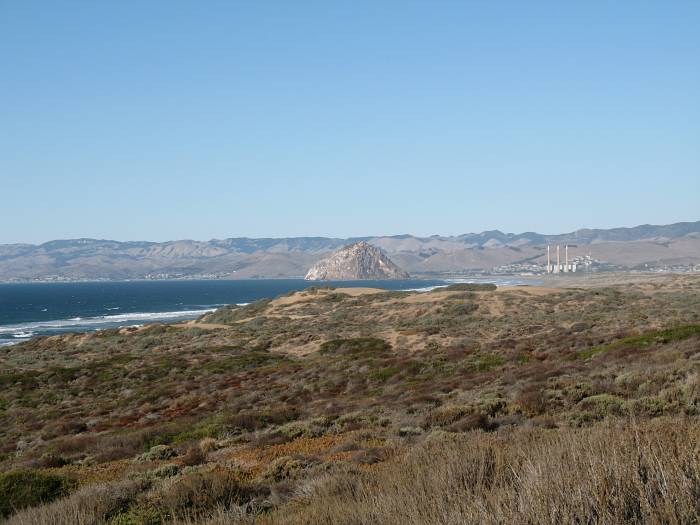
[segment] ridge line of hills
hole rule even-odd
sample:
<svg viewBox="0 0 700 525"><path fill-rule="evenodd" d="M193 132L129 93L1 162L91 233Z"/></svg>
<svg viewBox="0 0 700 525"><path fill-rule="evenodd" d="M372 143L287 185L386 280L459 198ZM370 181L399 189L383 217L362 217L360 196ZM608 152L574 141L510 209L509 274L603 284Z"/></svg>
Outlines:
<svg viewBox="0 0 700 525"><path fill-rule="evenodd" d="M647 225L607 229L582 229L564 234L548 235L534 232L506 233L495 230L451 236L436 235L424 237L410 235L372 236L346 238L319 237L255 238L240 237L205 241L179 240L162 242L79 239L56 240L37 245L29 244L0 244L0 280L68 280L201 277L212 278L301 277L314 263L338 248L362 240L382 249L402 268L413 274L430 274L454 272L487 271L500 266L542 264L546 244L569 244L572 258L590 254L593 259L623 268L660 267L700 264L700 221L660 225Z"/></svg>
<svg viewBox="0 0 700 525"><path fill-rule="evenodd" d="M290 237L234 237L204 241L189 239L182 239L159 242L153 241L119 241L108 239L82 238L53 240L38 244L22 243L0 244L0 257L4 248L11 247L42 248L50 249L76 245L94 245L101 244L130 245L136 247L146 247L184 242L203 243L219 246L235 247L240 250L250 252L269 248L283 242L291 242L303 246L305 250L314 247L314 243L326 249L331 244L343 245L361 241L387 238L396 240L415 239L420 241L441 240L455 240L470 244L482 245L491 240L507 243L525 240L532 243L574 243L587 244L606 241L632 241L650 239L659 237L674 238L694 233L700 234L700 221L689 221L662 225L645 224L632 227L619 227L607 229L593 229L585 228L562 234L543 234L535 232L505 233L498 230L488 230L478 233L466 233L454 236L433 235L429 236L416 236L409 234L364 236L343 238L339 237L310 236Z"/></svg>

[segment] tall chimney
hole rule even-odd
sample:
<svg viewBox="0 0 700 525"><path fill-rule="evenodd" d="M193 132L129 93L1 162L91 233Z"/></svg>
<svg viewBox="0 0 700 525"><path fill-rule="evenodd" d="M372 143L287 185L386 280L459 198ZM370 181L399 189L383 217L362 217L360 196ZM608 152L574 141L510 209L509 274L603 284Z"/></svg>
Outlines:
<svg viewBox="0 0 700 525"><path fill-rule="evenodd" d="M557 265L556 272L558 273L560 270L560 247L561 246L557 245L557 254L556 252L557 258Z"/></svg>
<svg viewBox="0 0 700 525"><path fill-rule="evenodd" d="M569 270L568 248L568 245L565 245L565 271L568 272Z"/></svg>
<svg viewBox="0 0 700 525"><path fill-rule="evenodd" d="M546 271L547 273L551 273L551 262L550 251L550 247L551 246L547 245L547 264Z"/></svg>

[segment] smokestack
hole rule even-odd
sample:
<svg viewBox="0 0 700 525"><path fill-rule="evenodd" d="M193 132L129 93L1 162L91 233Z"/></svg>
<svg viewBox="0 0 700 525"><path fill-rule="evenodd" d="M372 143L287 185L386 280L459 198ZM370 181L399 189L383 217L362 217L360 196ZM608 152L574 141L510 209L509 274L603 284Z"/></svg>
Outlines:
<svg viewBox="0 0 700 525"><path fill-rule="evenodd" d="M547 245L547 264L546 271L547 273L551 273L551 264L550 251L550 247L551 246Z"/></svg>
<svg viewBox="0 0 700 525"><path fill-rule="evenodd" d="M556 252L557 260L557 265L556 272L558 273L560 270L560 247L561 246L557 245L557 254Z"/></svg>
<svg viewBox="0 0 700 525"><path fill-rule="evenodd" d="M568 248L568 245L565 245L565 271L568 272L569 270Z"/></svg>

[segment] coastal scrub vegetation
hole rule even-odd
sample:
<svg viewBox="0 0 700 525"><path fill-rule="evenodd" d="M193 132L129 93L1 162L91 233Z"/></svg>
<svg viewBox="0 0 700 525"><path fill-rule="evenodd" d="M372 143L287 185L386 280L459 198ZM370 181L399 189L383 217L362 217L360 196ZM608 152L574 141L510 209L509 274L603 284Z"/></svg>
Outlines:
<svg viewBox="0 0 700 525"><path fill-rule="evenodd" d="M693 523L700 515L700 277L669 276L635 284L558 289L447 287L426 293L317 288L243 306L224 307L194 322L47 337L0 349L0 515L12 524L108 523L115 524L298 524L601 523Z"/></svg>

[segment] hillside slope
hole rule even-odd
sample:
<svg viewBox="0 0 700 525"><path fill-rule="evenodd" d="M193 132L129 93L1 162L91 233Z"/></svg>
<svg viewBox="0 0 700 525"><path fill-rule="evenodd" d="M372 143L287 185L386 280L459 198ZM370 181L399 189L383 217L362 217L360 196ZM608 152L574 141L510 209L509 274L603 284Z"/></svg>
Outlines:
<svg viewBox="0 0 700 525"><path fill-rule="evenodd" d="M181 240L161 243L145 242L123 242L89 239L51 241L40 245L17 244L0 246L0 280L67 279L122 279L200 277L207 278L302 277L313 264L345 245L360 241L365 241L380 248L401 267L410 273L488 270L495 266L528 261L544 264L546 244L570 244L571 257L589 254L596 259L624 267L635 267L648 263L656 266L700 263L700 221L662 226L643 226L605 230L585 230L559 235L545 235L534 233L510 234L493 231L449 237L418 237L406 235L344 239L315 237L268 239L237 238L206 241Z"/></svg>

